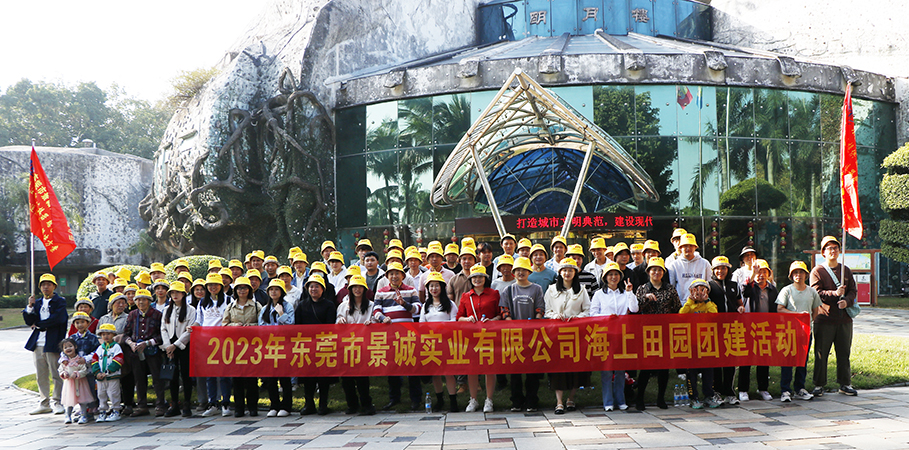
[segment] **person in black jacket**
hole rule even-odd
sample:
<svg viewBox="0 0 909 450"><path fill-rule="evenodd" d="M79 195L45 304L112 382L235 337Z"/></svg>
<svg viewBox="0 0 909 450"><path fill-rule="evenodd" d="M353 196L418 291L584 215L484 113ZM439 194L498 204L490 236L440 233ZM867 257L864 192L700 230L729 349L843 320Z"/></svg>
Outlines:
<svg viewBox="0 0 909 450"><path fill-rule="evenodd" d="M741 294L736 283L729 278L731 266L727 257L721 255L712 259L712 277L709 283L710 287L709 298L717 307L718 313L733 312L743 313L744 309ZM725 397L724 402L730 405L734 405L740 403L734 392L733 382L735 373L735 367L723 367L714 369L714 384L716 392Z"/></svg>
<svg viewBox="0 0 909 450"><path fill-rule="evenodd" d="M304 292L300 299L294 307L295 325L312 325L335 324L337 309L334 302L333 289L330 296L326 296L326 283L320 274L311 274L304 285ZM318 386L320 397L318 411L319 416L329 414L328 402L330 385L335 381L336 377L301 377L304 385L305 406L301 412L302 415L309 415L317 412L314 400L314 394Z"/></svg>
<svg viewBox="0 0 909 450"><path fill-rule="evenodd" d="M66 308L66 300L55 292L57 285L54 275L50 274L45 274L40 277L39 286L42 295L41 299L36 300L34 295L29 297L27 306L22 312L25 325L31 327L32 332L25 346L26 349L33 352L37 379L41 401L38 407L29 414L41 414L53 412L60 415L65 411L61 403L61 396L63 384L58 372L59 346L61 340L65 337L68 315ZM50 377L54 378L53 401L52 405L49 381Z"/></svg>
<svg viewBox="0 0 909 450"><path fill-rule="evenodd" d="M772 281L773 277L772 271L766 261L762 259L757 259L754 264L755 269L751 280L745 284L743 295L745 302L745 310L749 312L774 313L778 310L775 305L778 292ZM759 393L764 401L769 401L773 398L768 391L769 383L769 366L758 366L756 370L758 389ZM740 401L749 401L748 392L750 385L750 366L740 366L738 388Z"/></svg>
<svg viewBox="0 0 909 450"><path fill-rule="evenodd" d="M97 292L92 294L91 298L94 305L92 316L93 317L100 320L100 318L107 314L109 299L114 292L108 288L109 282L107 275L102 271L98 271L93 276L92 283L97 287Z"/></svg>

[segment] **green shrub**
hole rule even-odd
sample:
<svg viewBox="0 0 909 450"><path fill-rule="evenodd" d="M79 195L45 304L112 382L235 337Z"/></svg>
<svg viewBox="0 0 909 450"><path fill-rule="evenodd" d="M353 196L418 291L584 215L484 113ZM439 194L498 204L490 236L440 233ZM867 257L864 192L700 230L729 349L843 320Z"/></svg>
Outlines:
<svg viewBox="0 0 909 450"><path fill-rule="evenodd" d="M885 211L905 209L909 209L909 174L895 174L889 173L884 176L880 186L880 192L881 206Z"/></svg>
<svg viewBox="0 0 909 450"><path fill-rule="evenodd" d="M226 259L218 256L208 255L195 255L177 259L185 259L188 264L190 273L192 274L194 280L197 279L204 279L208 271L209 261L213 259L217 259L220 260L223 267L227 267L229 261ZM170 281L176 281L176 273L175 271L177 258L165 265L166 278Z"/></svg>
<svg viewBox="0 0 909 450"><path fill-rule="evenodd" d="M882 168L888 169L888 173L909 173L909 143L907 143L886 157L885 158L882 164Z"/></svg>
<svg viewBox="0 0 909 450"><path fill-rule="evenodd" d="M141 271L147 271L150 269L142 266L130 265L117 265L102 269L100 270L106 273L113 271L114 273L122 268L126 268L132 272L129 282L135 282L135 278L139 273ZM92 273L82 281L77 292L77 298L87 297L96 289L92 282L92 280L94 273Z"/></svg>
<svg viewBox="0 0 909 450"><path fill-rule="evenodd" d="M787 201L788 196L765 180L754 178L749 178L733 186L722 194L720 198L721 215L736 215L743 216L753 215L755 206L754 199L757 198L759 211L778 208Z"/></svg>

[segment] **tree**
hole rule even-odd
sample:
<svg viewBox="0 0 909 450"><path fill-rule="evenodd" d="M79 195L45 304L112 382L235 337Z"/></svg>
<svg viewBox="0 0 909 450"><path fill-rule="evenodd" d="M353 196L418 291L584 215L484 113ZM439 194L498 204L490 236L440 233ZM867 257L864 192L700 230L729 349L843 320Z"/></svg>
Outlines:
<svg viewBox="0 0 909 450"><path fill-rule="evenodd" d="M191 99L200 92L201 92L205 85L221 71L215 67L207 67L186 71L182 71L178 76L171 80L173 91L167 99L169 106L173 108L180 106L185 102Z"/></svg>
<svg viewBox="0 0 909 450"><path fill-rule="evenodd" d="M883 254L888 258L905 263L909 263L909 209L909 142L885 158L882 165L887 171L880 186L880 199L881 208L889 214L890 218L881 221L879 235L882 242L881 249Z"/></svg>

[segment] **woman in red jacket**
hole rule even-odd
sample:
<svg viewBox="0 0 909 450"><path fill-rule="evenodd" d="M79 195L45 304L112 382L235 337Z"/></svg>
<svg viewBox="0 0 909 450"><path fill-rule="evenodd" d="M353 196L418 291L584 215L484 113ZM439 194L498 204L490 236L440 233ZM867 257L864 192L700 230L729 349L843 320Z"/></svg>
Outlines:
<svg viewBox="0 0 909 450"><path fill-rule="evenodd" d="M483 265L476 265L470 269L469 280L472 286L471 290L464 293L460 300L457 315L457 321L476 323L496 320L500 320L499 311L499 291L484 287L488 276ZM468 375L468 382L471 398L465 412L475 412L478 406L476 398L479 387L478 375ZM494 412L492 397L495 391L496 377L492 374L486 374L486 387L487 397L484 404L483 412Z"/></svg>

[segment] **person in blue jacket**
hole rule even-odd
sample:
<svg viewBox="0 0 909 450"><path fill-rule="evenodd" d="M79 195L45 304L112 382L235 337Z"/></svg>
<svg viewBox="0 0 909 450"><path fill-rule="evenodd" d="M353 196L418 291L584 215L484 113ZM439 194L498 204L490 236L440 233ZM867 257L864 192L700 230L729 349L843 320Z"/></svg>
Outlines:
<svg viewBox="0 0 909 450"><path fill-rule="evenodd" d="M64 409L61 403L61 395L63 384L58 372L59 348L60 341L65 338L68 315L66 308L66 300L55 292L57 285L55 276L51 274L45 274L40 277L39 286L42 296L38 299L33 295L28 298L28 304L22 312L25 324L31 327L32 332L25 346L26 349L33 352L38 386L41 399L40 405L29 414L43 414L52 412L56 414L62 414ZM53 402L51 402L49 376L54 378Z"/></svg>

